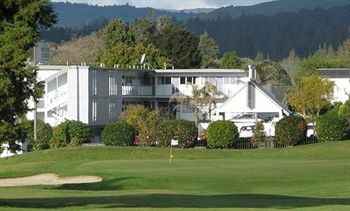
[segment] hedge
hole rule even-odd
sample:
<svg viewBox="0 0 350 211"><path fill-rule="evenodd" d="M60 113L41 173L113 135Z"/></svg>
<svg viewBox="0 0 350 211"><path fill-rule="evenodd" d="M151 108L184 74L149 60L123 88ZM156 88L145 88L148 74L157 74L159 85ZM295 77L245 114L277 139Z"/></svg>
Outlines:
<svg viewBox="0 0 350 211"><path fill-rule="evenodd" d="M304 118L300 116L287 116L282 119L276 124L275 131L275 136L277 144L290 145L295 145L299 143L299 142L303 142L306 138L307 130L307 124Z"/></svg>
<svg viewBox="0 0 350 211"><path fill-rule="evenodd" d="M347 119L338 114L338 113L337 109L334 109L321 116L317 119L316 124L316 130L317 136L320 142L338 141L342 140L347 137L348 127L349 125Z"/></svg>
<svg viewBox="0 0 350 211"><path fill-rule="evenodd" d="M194 122L182 120L164 120L162 121L161 121L158 128L157 135L158 145L164 147L166 147L170 145L171 139L176 138L179 142L179 146L184 147L189 147L193 146L197 137L198 130Z"/></svg>
<svg viewBox="0 0 350 211"><path fill-rule="evenodd" d="M239 138L239 134L238 129L234 123L230 121L217 121L210 124L207 131L208 131L208 138L207 142L209 148L226 148L232 146L233 143Z"/></svg>
<svg viewBox="0 0 350 211"><path fill-rule="evenodd" d="M105 145L116 146L130 146L133 144L135 133L135 129L125 121L120 121L115 123L107 125L103 130L102 133L101 138L102 136L102 141Z"/></svg>
<svg viewBox="0 0 350 211"><path fill-rule="evenodd" d="M59 148L69 146L78 146L83 144L84 143L88 142L91 136L91 131L87 124L77 121L73 121L67 120L59 125L53 129L53 136L50 142L50 147L55 148Z"/></svg>

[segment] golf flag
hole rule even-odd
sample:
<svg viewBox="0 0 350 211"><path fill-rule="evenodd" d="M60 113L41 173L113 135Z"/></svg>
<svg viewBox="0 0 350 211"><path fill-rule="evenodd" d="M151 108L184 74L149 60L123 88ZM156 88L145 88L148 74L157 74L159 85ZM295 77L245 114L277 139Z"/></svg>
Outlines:
<svg viewBox="0 0 350 211"><path fill-rule="evenodd" d="M179 144L178 140L176 140L172 139L171 142L171 146L178 146Z"/></svg>

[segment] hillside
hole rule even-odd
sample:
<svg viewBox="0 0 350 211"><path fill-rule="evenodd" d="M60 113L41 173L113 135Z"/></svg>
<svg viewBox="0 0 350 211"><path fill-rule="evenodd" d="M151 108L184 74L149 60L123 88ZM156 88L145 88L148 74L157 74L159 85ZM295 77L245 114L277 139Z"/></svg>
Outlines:
<svg viewBox="0 0 350 211"><path fill-rule="evenodd" d="M331 46L336 47L349 37L350 17L350 4L349 6L335 7L327 9L302 10L298 12L287 12L269 16L259 15L242 16L238 18L223 17L213 20L207 20L198 18L194 18L187 21L187 25L188 29L196 34L201 34L206 32L214 38L220 46L221 52L224 52L233 50L237 51L240 56L254 58L259 51L273 59L279 59L287 57L290 51L294 49L297 55L304 57L309 55L319 49L320 46Z"/></svg>
<svg viewBox="0 0 350 211"><path fill-rule="evenodd" d="M46 173L56 173L61 176L99 176L103 178L103 183L91 184L0 188L0 210L116 210L171 211L238 210L267 210L271 211L284 209L308 211L319 210L350 210L350 183L349 179L350 167L350 141L296 147L285 149L239 151L233 150L202 150L198 149L174 150L175 161L170 165L168 161L170 150L157 148L123 148L99 147L71 148L30 153L20 156L0 161L0 178L25 176Z"/></svg>
<svg viewBox="0 0 350 211"><path fill-rule="evenodd" d="M188 18L194 15L194 13L182 12L176 11L172 12L164 10L158 10L150 8L137 8L133 6L128 5L108 6L99 6L83 4L61 3L52 3L54 10L58 16L58 21L57 26L65 27L78 28L96 22L96 20L109 20L115 18L119 18L127 22L135 20L135 19L147 16L170 16L175 18L181 20Z"/></svg>
<svg viewBox="0 0 350 211"><path fill-rule="evenodd" d="M207 19L215 19L219 17L228 17L237 18L243 15L247 16L254 15L274 15L279 13L288 12L297 12L304 9L314 9L318 8L323 9L328 9L328 8L341 6L350 5L350 0L278 0L276 1L268 2L255 5L251 6L232 6L220 8L209 13L200 15L200 18Z"/></svg>

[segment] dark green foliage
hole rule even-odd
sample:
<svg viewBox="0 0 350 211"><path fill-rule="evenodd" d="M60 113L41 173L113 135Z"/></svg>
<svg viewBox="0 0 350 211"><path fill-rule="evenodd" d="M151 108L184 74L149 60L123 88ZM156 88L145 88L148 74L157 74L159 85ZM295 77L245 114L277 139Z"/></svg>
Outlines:
<svg viewBox="0 0 350 211"><path fill-rule="evenodd" d="M222 58L220 60L220 68L227 69L241 68L242 63L238 55L235 51L231 51L224 54Z"/></svg>
<svg viewBox="0 0 350 211"><path fill-rule="evenodd" d="M347 135L349 124L346 118L345 118L338 113L338 109L334 109L322 115L317 119L316 124L316 130L317 136L320 142L339 141L344 139Z"/></svg>
<svg viewBox="0 0 350 211"><path fill-rule="evenodd" d="M182 147L188 147L193 146L197 136L197 128L193 122L182 120L163 120L159 125L157 133L158 141L159 141L159 145L163 147L166 147L170 145L171 139L176 139L179 141L179 145Z"/></svg>
<svg viewBox="0 0 350 211"><path fill-rule="evenodd" d="M278 122L275 127L275 133L276 143L280 144L293 146L305 140L306 138L307 128L307 124L305 120L300 116L287 116L289 117L285 117Z"/></svg>
<svg viewBox="0 0 350 211"><path fill-rule="evenodd" d="M28 105L28 101L30 97L36 98L40 96L42 86L36 82L36 72L34 68L27 65L26 61L29 56L29 51L39 39L39 33L38 31L40 27L44 28L51 25L54 21L54 16L48 1L44 0L18 1L19 0L8 0L4 1L0 1L0 97L1 101L0 106L0 142L5 140L12 143L19 137L16 134L17 122L15 121L29 110Z"/></svg>
<svg viewBox="0 0 350 211"><path fill-rule="evenodd" d="M257 75L259 84L263 85L268 84L278 86L285 86L287 87L292 85L292 81L286 70L278 63L266 60L266 61L261 62L258 64L256 66Z"/></svg>
<svg viewBox="0 0 350 211"><path fill-rule="evenodd" d="M47 149L50 147L50 141L52 137L53 133L53 131L50 125L40 120L37 120L37 139L38 140L34 141L34 122L32 121L25 121L22 125L23 129L24 127L25 139L29 141L29 145L31 149L35 151Z"/></svg>
<svg viewBox="0 0 350 211"><path fill-rule="evenodd" d="M219 54L219 48L215 40L208 35L208 33L205 33L201 35L200 38L198 49L200 53L201 59L201 68L216 67Z"/></svg>
<svg viewBox="0 0 350 211"><path fill-rule="evenodd" d="M253 58L260 52L275 60L288 57L289 51L295 49L296 55L303 57L307 56L318 50L319 47L325 43L332 45L336 47L348 37L348 27L350 23L350 6L344 6L325 9L304 10L293 13L291 12L287 13L275 14L271 16L262 15L248 14L234 18L222 14L220 18L209 20L194 18L187 21L187 28L192 32L198 35L207 32L216 40L222 52L226 52L234 50L242 57L248 57ZM305 2L301 0L300 1L291 0L293 5L296 2ZM277 3L285 1L274 1ZM311 0L314 2L319 2L316 0Z"/></svg>
<svg viewBox="0 0 350 211"><path fill-rule="evenodd" d="M131 146L133 143L134 138L135 134L135 129L125 121L120 121L112 124L106 125L102 132L102 141L105 145L116 146Z"/></svg>
<svg viewBox="0 0 350 211"><path fill-rule="evenodd" d="M256 142L261 143L265 143L266 139L266 137L264 129L264 124L262 122L258 121L256 124L254 132L253 140Z"/></svg>
<svg viewBox="0 0 350 211"><path fill-rule="evenodd" d="M58 148L70 146L78 146L89 141L89 139L91 136L91 131L89 127L85 124L81 122L77 121L71 121L67 120L59 125L53 129L53 136L50 142L50 147L54 148Z"/></svg>
<svg viewBox="0 0 350 211"><path fill-rule="evenodd" d="M199 38L190 32L186 30L183 26L175 23L171 21L166 20L167 24L159 23L156 24L164 27L158 29L159 33L155 37L154 44L162 53L165 56L169 59L170 65L175 67L179 69L184 68L195 68L200 66L201 59L200 54L198 50Z"/></svg>
<svg viewBox="0 0 350 211"><path fill-rule="evenodd" d="M210 124L207 131L208 131L208 140L207 140L209 149L210 148L226 148L230 146L238 139L239 135L238 129L234 123L230 121L217 121Z"/></svg>

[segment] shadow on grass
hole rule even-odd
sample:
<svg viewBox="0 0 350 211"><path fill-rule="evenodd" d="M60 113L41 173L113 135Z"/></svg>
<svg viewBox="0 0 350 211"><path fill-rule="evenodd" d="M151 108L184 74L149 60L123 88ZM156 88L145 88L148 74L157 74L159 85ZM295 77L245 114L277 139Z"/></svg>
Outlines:
<svg viewBox="0 0 350 211"><path fill-rule="evenodd" d="M137 177L122 177L120 178L110 179L103 180L103 181L98 183L82 184L68 184L57 187L54 189L67 190L72 190L91 191L109 191L122 190L123 188L122 182L133 179L137 179Z"/></svg>
<svg viewBox="0 0 350 211"><path fill-rule="evenodd" d="M350 205L350 198L322 198L300 197L277 195L251 194L223 195L192 195L170 194L140 194L138 195L106 196L96 197L43 198L4 199L0 199L0 207L25 208L56 208L94 206L109 208L278 208L282 209L308 207L315 207L331 205Z"/></svg>

